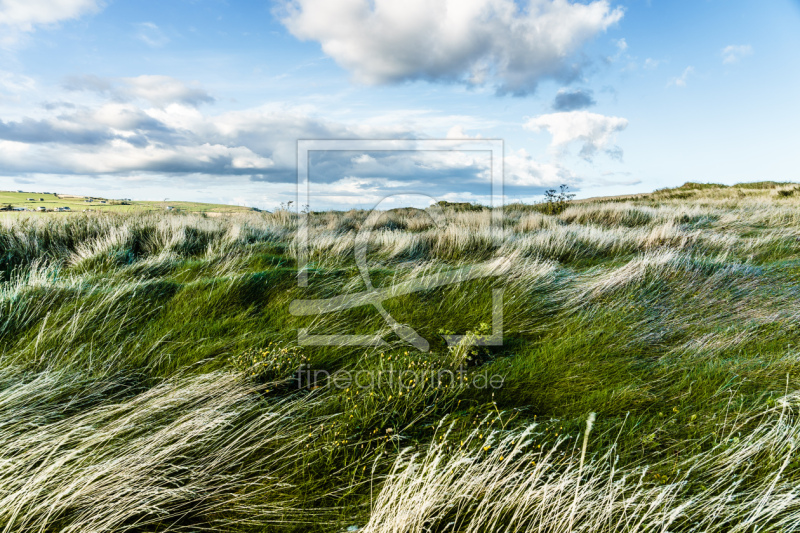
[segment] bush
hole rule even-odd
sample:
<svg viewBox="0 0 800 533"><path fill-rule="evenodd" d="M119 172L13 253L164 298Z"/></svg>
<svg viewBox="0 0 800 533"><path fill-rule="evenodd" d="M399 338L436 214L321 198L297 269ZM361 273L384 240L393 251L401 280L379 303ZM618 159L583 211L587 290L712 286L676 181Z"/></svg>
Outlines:
<svg viewBox="0 0 800 533"><path fill-rule="evenodd" d="M551 189L545 192L543 203L537 204L539 208L538 210L544 214L551 215L558 215L568 208L574 197L576 194L568 192L569 186L562 184L559 190Z"/></svg>

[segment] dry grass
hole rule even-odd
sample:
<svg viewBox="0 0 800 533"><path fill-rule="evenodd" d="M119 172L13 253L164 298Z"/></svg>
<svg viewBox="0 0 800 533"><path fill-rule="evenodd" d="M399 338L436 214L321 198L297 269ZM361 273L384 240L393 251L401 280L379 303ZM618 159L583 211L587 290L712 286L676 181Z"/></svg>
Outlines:
<svg viewBox="0 0 800 533"><path fill-rule="evenodd" d="M11 375L6 371L2 380L8 384L0 394L0 458L0 522L8 532L47 531L130 531L222 528L229 529L233 524L303 522L325 518L324 513L298 512L301 498L291 480L311 435L292 421L296 417L314 407L309 399L265 403L259 392L236 375L215 373L170 380L145 390L112 380L98 382L63 373L42 373L35 376Z"/></svg>
<svg viewBox="0 0 800 533"><path fill-rule="evenodd" d="M749 420L735 420L719 424L718 431L706 451L684 458L667 460L646 465L618 465L616 444L590 454L591 458L583 464L590 422L583 434L584 449L579 448L579 436L566 436L544 448L536 444L537 425L511 431L497 430L483 435L484 430L476 429L465 439L455 442L445 426L443 438L421 453L406 449L397 459L392 472L374 501L372 513L364 531L372 533L399 533L423 531L505 532L518 531L578 532L699 531L707 532L792 531L800 527L800 494L795 473L788 477L786 467L797 462L795 455L800 431L798 412L800 397L793 395L781 399L778 406ZM755 424L757 429L742 436L741 427Z"/></svg>

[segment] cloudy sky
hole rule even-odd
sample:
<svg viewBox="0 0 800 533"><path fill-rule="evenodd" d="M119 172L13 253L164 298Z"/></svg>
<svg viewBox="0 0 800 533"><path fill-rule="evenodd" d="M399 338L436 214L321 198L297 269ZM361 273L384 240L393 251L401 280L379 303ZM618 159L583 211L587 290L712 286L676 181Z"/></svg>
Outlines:
<svg viewBox="0 0 800 533"><path fill-rule="evenodd" d="M298 139L503 139L507 199L533 201L546 189L566 182L583 197L638 192L694 181L734 182L770 179L800 181L800 104L800 1L759 2L731 0L583 0L169 0L0 0L0 189L65 192L143 199L179 199L231 203L270 208L294 198ZM465 150L448 154L373 152L316 153L308 162L315 207L371 207L385 195L414 190L453 200L486 201L490 154Z"/></svg>

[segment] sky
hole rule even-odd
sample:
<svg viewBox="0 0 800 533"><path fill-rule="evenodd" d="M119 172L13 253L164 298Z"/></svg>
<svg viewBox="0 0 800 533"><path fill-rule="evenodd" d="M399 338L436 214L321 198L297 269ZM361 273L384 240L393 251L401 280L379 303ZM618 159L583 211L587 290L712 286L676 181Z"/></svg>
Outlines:
<svg viewBox="0 0 800 533"><path fill-rule="evenodd" d="M506 201L536 202L546 190L566 183L580 197L646 192L690 181L732 183L761 180L800 181L800 104L800 1L667 0L286 0L264 1L184 0L0 0L0 190L43 191L148 200L192 200L270 208L297 198L297 140L332 139L418 140L421 152L345 150L313 153L308 162L312 209L371 208L388 195L417 194L454 201L489 202L491 153L469 151L470 139L502 139ZM465 139L464 147L448 153L424 152L425 140Z"/></svg>

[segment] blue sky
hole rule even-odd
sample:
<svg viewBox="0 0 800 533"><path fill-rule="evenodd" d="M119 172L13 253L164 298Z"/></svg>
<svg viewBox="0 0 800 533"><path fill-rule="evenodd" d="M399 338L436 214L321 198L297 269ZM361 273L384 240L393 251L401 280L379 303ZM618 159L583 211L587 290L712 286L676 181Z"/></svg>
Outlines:
<svg viewBox="0 0 800 533"><path fill-rule="evenodd" d="M548 0L319 0L263 1L173 0L169 2L110 0L0 0L0 189L67 192L144 199L180 199L233 203L269 208L293 198L297 139L392 139L481 138L505 140L507 199L533 201L547 188L567 182L581 197L639 192L695 181L731 183L758 180L800 181L800 135L795 131L800 120L800 3L796 1L630 1L624 2ZM319 181L314 208L370 207L384 192L423 182L436 196L485 202L485 161L478 157L455 163L451 157L413 163L380 164L382 155L369 154L374 164L353 166L358 154L319 155L327 164L309 173Z"/></svg>

